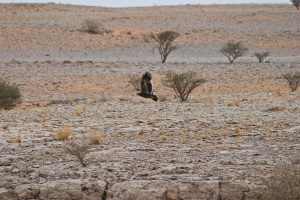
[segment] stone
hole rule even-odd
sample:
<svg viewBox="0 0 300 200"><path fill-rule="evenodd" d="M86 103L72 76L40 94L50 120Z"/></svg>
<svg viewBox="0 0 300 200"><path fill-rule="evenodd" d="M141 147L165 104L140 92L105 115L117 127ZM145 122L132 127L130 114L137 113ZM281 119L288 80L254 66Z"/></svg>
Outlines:
<svg viewBox="0 0 300 200"><path fill-rule="evenodd" d="M11 161L5 158L1 158L3 159L0 159L0 166L10 166L11 165Z"/></svg>
<svg viewBox="0 0 300 200"><path fill-rule="evenodd" d="M21 199L32 199L36 198L43 199L79 199L77 200L86 199L96 199L96 197L100 199L104 196L105 191L107 183L103 181L89 182L85 180L80 179L62 180L48 182L41 184L30 184L18 186L15 190L17 197Z"/></svg>

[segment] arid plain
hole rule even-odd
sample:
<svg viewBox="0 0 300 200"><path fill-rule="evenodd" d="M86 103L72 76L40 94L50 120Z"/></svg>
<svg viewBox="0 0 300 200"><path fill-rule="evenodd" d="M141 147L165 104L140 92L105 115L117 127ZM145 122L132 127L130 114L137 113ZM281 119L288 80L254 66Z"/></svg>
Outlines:
<svg viewBox="0 0 300 200"><path fill-rule="evenodd" d="M300 12L291 5L254 4L236 5L195 5L118 8L89 7L48 3L50 4L0 4L0 78L17 85L21 89L22 103L13 109L0 111L0 199L86 199L129 200L195 200L210 199L223 200L260 199L260 190L282 161L290 162L299 167L300 141L300 91L292 92L283 78L283 74L300 70ZM174 92L161 83L165 73L169 71L183 72L192 69L208 81L192 92L187 102L182 102L174 96ZM69 141L81 141L97 134L101 143L90 146L90 151L86 156L89 165L82 167L75 157L64 152L68 141L57 141L57 134L62 127L67 127L70 132ZM145 41L145 35L165 30L171 30L182 34L174 42L179 48L170 54L166 63L162 64L154 43ZM137 91L128 82L130 75L141 75L147 70L153 75L152 84L160 101L156 102L136 96ZM231 40L242 41L249 49L245 56L238 58L232 65L219 51L223 44ZM82 31L82 25L86 19L102 23L103 34L92 34ZM259 63L252 53L269 50L270 54L263 63Z"/></svg>

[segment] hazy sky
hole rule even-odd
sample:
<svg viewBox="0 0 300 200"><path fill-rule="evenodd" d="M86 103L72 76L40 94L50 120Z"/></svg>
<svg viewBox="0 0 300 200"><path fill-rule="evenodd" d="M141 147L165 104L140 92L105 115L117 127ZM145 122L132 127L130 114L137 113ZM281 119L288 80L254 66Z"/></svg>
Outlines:
<svg viewBox="0 0 300 200"><path fill-rule="evenodd" d="M119 7L142 6L164 5L193 4L228 4L251 3L290 3L290 1L288 0L0 0L0 3L18 3L22 2L23 3L27 2L36 3L45 3L52 2L66 4L90 5L98 6L113 7Z"/></svg>

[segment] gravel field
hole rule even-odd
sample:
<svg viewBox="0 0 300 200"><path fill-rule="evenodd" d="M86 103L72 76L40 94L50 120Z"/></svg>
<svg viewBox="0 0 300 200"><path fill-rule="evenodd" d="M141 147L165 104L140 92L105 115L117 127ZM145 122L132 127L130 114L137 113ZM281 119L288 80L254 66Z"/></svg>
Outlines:
<svg viewBox="0 0 300 200"><path fill-rule="evenodd" d="M299 168L300 140L300 91L292 92L281 75L300 70L299 13L292 5L213 5L209 6L193 5L157 7L111 8L48 4L0 4L0 44L0 78L18 86L22 95L22 102L13 109L0 111L0 200L15 199L85 199L118 200L197 200L208 199L223 200L260 199L261 189L280 163L289 162ZM183 72L191 69L208 81L193 91L186 102L181 102L172 90L163 85L164 74L169 71ZM145 42L142 35L163 30L173 30L182 34L175 42L180 48L170 54L166 63L162 65L158 52L153 50L154 44ZM134 87L128 83L130 75L141 75L148 70L153 76L152 83L159 102L137 97ZM218 52L222 45L230 40L241 40L249 49L248 53L231 64ZM94 133L98 136L99 144L91 145L86 156L87 166L83 167L74 156L66 153L66 147L72 143L88 142ZM81 24L87 19L100 21L109 33L91 34L81 31ZM267 50L271 53L264 63L259 63L252 53ZM67 141L57 140L57 134L63 127L71 133Z"/></svg>

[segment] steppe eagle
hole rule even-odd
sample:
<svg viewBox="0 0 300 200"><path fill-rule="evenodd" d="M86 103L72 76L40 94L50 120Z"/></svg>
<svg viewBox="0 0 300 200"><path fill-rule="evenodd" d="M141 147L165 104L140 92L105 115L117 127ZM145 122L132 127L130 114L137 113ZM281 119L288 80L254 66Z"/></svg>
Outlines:
<svg viewBox="0 0 300 200"><path fill-rule="evenodd" d="M141 82L141 92L136 94L138 95L145 98L150 98L155 101L159 100L158 99L157 96L153 93L152 86L151 82L152 76L149 72L147 72L143 74Z"/></svg>

